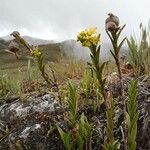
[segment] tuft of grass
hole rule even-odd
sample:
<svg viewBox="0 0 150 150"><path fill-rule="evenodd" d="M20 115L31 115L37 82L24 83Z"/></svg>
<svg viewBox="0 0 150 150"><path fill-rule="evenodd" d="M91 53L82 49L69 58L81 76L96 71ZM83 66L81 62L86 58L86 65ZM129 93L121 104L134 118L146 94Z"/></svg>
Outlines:
<svg viewBox="0 0 150 150"><path fill-rule="evenodd" d="M19 95L20 94L22 90L21 87L22 87L21 82L19 79L6 75L4 75L0 77L1 92L1 96L5 96L9 93L14 94L18 94Z"/></svg>
<svg viewBox="0 0 150 150"><path fill-rule="evenodd" d="M67 103L68 101L68 106L70 110L69 113L69 117L68 115L69 120L73 126L76 122L77 120L78 115L77 117L78 113L78 94L76 85L73 83L69 82L68 84L69 88L69 94L68 99Z"/></svg>
<svg viewBox="0 0 150 150"><path fill-rule="evenodd" d="M9 84L8 77L5 75L3 75L0 80L1 90L1 94L2 96L7 94L9 91Z"/></svg>
<svg viewBox="0 0 150 150"><path fill-rule="evenodd" d="M140 42L137 42L135 38L132 35L129 40L128 38L127 41L129 49L129 61L130 63L133 67L134 72L136 76L138 76L142 74L146 74L150 75L150 48L149 33L148 29L144 28L141 23L140 29L141 31L141 33Z"/></svg>

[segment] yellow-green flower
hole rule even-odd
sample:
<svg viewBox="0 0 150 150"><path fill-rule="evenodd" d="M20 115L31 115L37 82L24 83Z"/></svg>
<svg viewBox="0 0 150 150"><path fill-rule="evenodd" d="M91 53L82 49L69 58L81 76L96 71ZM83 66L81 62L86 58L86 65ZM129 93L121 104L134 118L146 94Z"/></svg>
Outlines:
<svg viewBox="0 0 150 150"><path fill-rule="evenodd" d="M39 47L34 47L32 52L31 53L32 56L34 57L38 57L42 54L41 53L38 48Z"/></svg>
<svg viewBox="0 0 150 150"><path fill-rule="evenodd" d="M92 45L97 46L97 45L100 40L100 34L97 33L97 28L88 28L90 29L86 29L80 32L79 33L77 36L77 41L80 41L82 45L83 46L87 47L91 47Z"/></svg>

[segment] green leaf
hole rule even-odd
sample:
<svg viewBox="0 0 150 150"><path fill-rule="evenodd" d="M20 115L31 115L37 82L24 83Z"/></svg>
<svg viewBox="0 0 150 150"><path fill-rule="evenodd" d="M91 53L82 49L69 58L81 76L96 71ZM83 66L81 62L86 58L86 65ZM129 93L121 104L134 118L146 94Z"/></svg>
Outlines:
<svg viewBox="0 0 150 150"><path fill-rule="evenodd" d="M113 44L114 42L114 41L111 35L111 33L110 35L108 31L106 31L106 32L110 39Z"/></svg>
<svg viewBox="0 0 150 150"><path fill-rule="evenodd" d="M117 35L117 39L118 39L121 33L125 27L127 25L123 25L121 29L119 31Z"/></svg>
<svg viewBox="0 0 150 150"><path fill-rule="evenodd" d="M128 112L126 114L126 118L128 129L128 149L135 150L136 150L136 143L137 127L137 123L139 116L138 106L137 99L137 80L132 80L134 81L131 81L128 87L128 96L129 98L127 102L127 110Z"/></svg>
<svg viewBox="0 0 150 150"><path fill-rule="evenodd" d="M57 126L57 128L61 137L62 140L66 149L67 150L71 150L72 146L71 139L71 134L69 133L65 133L61 128Z"/></svg>
<svg viewBox="0 0 150 150"><path fill-rule="evenodd" d="M117 52L118 54L120 50L126 39L126 36L121 42L118 47L118 52Z"/></svg>
<svg viewBox="0 0 150 150"><path fill-rule="evenodd" d="M115 60L116 60L116 56L115 55L112 51L111 49L110 51L111 53Z"/></svg>

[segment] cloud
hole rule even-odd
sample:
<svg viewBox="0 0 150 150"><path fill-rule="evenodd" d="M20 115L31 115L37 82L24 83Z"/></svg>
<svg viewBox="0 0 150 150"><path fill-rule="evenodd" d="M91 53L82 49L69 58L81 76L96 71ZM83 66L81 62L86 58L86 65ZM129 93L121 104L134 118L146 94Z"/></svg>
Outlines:
<svg viewBox="0 0 150 150"><path fill-rule="evenodd" d="M104 31L104 21L107 16L107 12L112 12L120 17L122 24L126 23L127 25L124 34L128 34L133 33L133 31L137 32L138 25L142 22L145 24L149 19L149 12L150 0L144 0L140 1L136 0L93 0L37 0L1 0L0 5L0 36L8 34L14 30L19 30L21 33L46 39L60 39L75 38L76 33L82 29L86 27L93 26L97 26L102 33L103 38L106 40L106 37Z"/></svg>

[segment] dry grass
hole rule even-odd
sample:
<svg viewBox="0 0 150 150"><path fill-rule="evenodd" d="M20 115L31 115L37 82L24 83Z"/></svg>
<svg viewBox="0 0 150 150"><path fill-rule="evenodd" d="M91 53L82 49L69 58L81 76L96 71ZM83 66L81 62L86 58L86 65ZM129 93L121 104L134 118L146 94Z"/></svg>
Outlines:
<svg viewBox="0 0 150 150"><path fill-rule="evenodd" d="M69 59L62 59L57 63L51 63L47 64L47 66L51 66L52 70L53 69L58 80L59 81L65 81L69 79L75 79L77 80L82 78L83 76L83 74L86 68L86 64L85 62L81 60L71 59L67 58ZM51 72L50 69L50 67L47 68L49 68L48 71Z"/></svg>

